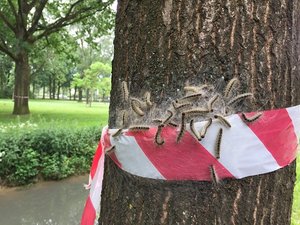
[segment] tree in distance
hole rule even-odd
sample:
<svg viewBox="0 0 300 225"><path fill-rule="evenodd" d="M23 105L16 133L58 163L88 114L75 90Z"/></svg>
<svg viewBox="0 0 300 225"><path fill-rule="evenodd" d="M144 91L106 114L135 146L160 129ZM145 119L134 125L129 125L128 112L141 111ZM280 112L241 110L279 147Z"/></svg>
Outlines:
<svg viewBox="0 0 300 225"><path fill-rule="evenodd" d="M69 0L65 1L53 0L52 1L44 0L39 1L33 0L29 1L25 0L4 0L0 2L0 51L11 58L15 65L14 101L14 105L13 114L21 115L22 114L30 114L28 102L29 98L30 72L31 69L29 59L32 48L36 46L36 43L43 39L47 39L50 35L59 32L65 27L76 24L81 24L82 32L88 32L94 35L98 35L112 28L112 22L114 18L114 14L110 6L114 0L101 1L97 0L79 0L73 1Z"/></svg>

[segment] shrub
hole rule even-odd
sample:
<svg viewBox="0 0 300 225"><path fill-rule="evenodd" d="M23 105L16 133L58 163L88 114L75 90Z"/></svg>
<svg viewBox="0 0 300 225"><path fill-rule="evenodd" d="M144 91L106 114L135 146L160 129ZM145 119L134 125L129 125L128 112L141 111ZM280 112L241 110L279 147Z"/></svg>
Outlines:
<svg viewBox="0 0 300 225"><path fill-rule="evenodd" d="M0 137L0 183L11 186L27 184L35 181L37 177L49 180L55 180L64 178L72 175L85 173L89 171L96 146L101 134L101 130L95 127L75 130L65 128L35 129L27 129L26 131L15 133L2 133Z"/></svg>

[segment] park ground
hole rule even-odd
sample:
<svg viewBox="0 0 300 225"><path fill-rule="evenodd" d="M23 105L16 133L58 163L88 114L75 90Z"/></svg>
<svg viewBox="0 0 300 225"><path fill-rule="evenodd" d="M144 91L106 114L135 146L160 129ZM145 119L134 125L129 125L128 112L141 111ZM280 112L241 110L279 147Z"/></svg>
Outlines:
<svg viewBox="0 0 300 225"><path fill-rule="evenodd" d="M94 102L91 107L86 106L86 104L74 101L42 100L30 100L30 108L31 114L26 116L15 116L11 115L13 104L12 100L6 100L0 99L0 130L5 128L24 129L24 126L35 126L44 128L56 126L57 127L83 128L87 127L96 126L102 127L106 125L108 120L108 111L109 103L104 103ZM297 178L294 193L294 199L292 217L292 225L300 225L300 157L298 157L297 170Z"/></svg>
<svg viewBox="0 0 300 225"><path fill-rule="evenodd" d="M93 102L91 107L87 106L84 102L70 101L54 100L30 100L29 106L31 113L30 115L22 116L16 116L12 115L13 104L12 100L6 100L0 99L0 125L5 126L17 126L21 123L26 123L35 124L41 127L51 127L55 126L64 127L72 127L76 128L85 127L98 126L102 127L106 125L108 120L108 103Z"/></svg>

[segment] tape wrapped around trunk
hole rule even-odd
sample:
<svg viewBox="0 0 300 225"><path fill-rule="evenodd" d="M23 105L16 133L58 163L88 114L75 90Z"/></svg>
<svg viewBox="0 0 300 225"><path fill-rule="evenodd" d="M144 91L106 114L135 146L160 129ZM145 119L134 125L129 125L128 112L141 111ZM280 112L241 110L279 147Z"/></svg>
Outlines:
<svg viewBox="0 0 300 225"><path fill-rule="evenodd" d="M133 131L125 130L119 135L113 138L112 134L118 129L112 129L104 128L102 134L91 168L89 186L91 190L83 213L81 225L90 225L98 213L101 199L102 182L104 170L104 159L105 151L114 146L114 149L107 153L120 168L132 174L146 178L170 180L187 180L212 181L210 169L213 165L216 174L219 179L240 179L245 177L268 173L279 169L288 165L296 158L297 154L298 139L300 132L300 106L296 106L288 108L264 111L259 119L253 123L248 123L243 120L242 114L235 114L225 118L232 126L229 128L214 120L207 132L204 139L198 141L193 135L188 125L186 131L179 143L176 140L180 129L169 126L164 127L160 135L164 141L164 145L157 145L154 140L156 132L158 128L154 126L146 131ZM221 126L223 130L222 135L222 140L220 144L220 158L216 157L215 151L216 145L216 139ZM204 126L205 122L198 122L194 124L196 130L200 130ZM246 117L250 117L256 113L246 113Z"/></svg>

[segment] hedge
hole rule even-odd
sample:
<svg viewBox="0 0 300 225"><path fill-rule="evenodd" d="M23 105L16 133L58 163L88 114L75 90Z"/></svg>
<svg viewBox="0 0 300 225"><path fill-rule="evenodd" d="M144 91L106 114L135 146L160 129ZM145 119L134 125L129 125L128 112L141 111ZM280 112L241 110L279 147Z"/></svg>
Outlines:
<svg viewBox="0 0 300 225"><path fill-rule="evenodd" d="M40 179L49 180L58 180L73 175L82 174L89 171L91 163L97 143L101 135L101 129L96 127L75 130L66 128L34 129L29 129L21 132L11 133L0 133L0 185L15 186L28 184L36 181Z"/></svg>

